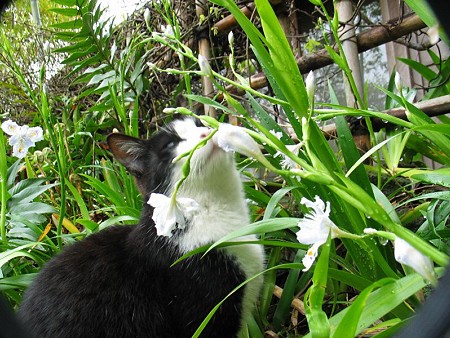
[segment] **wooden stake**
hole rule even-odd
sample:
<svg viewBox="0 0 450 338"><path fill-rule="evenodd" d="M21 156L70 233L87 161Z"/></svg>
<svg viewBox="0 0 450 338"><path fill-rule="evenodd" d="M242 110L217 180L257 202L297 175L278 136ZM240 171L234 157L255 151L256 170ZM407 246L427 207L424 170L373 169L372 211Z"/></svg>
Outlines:
<svg viewBox="0 0 450 338"><path fill-rule="evenodd" d="M209 61L211 58L211 51L210 53L211 48L209 38L203 37L198 40L198 53L202 55ZM206 76L202 76L203 96L210 96L213 94L214 90L213 84L210 78ZM206 0L196 0L196 13L198 18L205 14L205 10L207 6ZM204 103L204 114L209 116L216 117L216 112L214 108Z"/></svg>

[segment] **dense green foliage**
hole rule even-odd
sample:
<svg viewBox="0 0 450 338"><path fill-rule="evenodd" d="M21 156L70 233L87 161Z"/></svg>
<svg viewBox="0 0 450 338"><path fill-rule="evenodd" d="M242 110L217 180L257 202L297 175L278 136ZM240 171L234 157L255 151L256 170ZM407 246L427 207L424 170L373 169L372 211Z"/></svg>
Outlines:
<svg viewBox="0 0 450 338"><path fill-rule="evenodd" d="M270 96L254 90L236 68L231 40L228 74L233 74L235 81L224 77L222 72L198 67L198 55L182 42L182 35L174 12L167 1L152 8L172 30L163 32L147 22L145 34L137 24L128 41L109 20L101 20L102 11L95 1L55 0L55 13L66 19L47 28L61 47L53 50L68 68L67 76L78 91L71 95L49 93L46 64L42 63L39 80L34 84L25 74L26 66L15 57L18 46L9 38L8 27L1 27L0 48L3 64L25 94L33 111L27 123L44 128L44 139L23 159L16 160L11 154L6 135L0 130L0 176L1 196L0 289L15 307L19 304L23 291L43 264L66 245L113 224L134 223L139 215L141 201L132 179L101 146L107 134L115 128L133 136L148 136L153 130L147 127L154 116L161 116L162 112L148 113L142 99L159 74L175 74L180 82L174 95L182 91L191 106L176 111L192 115L192 102L200 102L214 106L224 120L228 114L235 116L264 150L265 157L238 157L239 167L247 178L245 186L254 222L207 248L201 248L189 254L197 254L231 242L235 238L248 233L257 233L267 250L267 268L260 302L248 329L249 337L262 337L265 330L273 330L281 336L352 337L364 331L398 330L420 304L420 292L430 284L411 268L396 261L393 244L401 238L432 260L439 276L448 261L449 233L447 222L450 211L450 128L448 118L442 117L438 124L409 102L409 90L393 79L388 88L378 88L386 95L386 108L401 106L407 109L407 121L368 108L368 104L357 90L339 40L337 14L329 15L321 1L310 1L322 9L333 37L325 46L352 86L359 109L337 105L333 89L329 86L330 102L315 106L313 82L304 82L278 20L267 0L255 0L261 27L256 27L231 0L213 0L211 5L226 9L234 15L250 42L252 51L267 76L274 94ZM299 243L299 226L305 226L311 211L304 199L314 201L316 196L329 204L329 217L320 218L317 209L314 221L324 221L317 228L332 224L320 246L314 265L306 270L304 256L317 241ZM354 116L364 119L370 132L372 148L361 158L344 116ZM427 99L448 93L448 61L442 63L438 74L411 60L402 60L427 78L443 85L428 92ZM151 49L164 46L178 57L179 69L163 69L149 58ZM201 75L209 75L223 101L193 94L191 88ZM334 118L336 123L338 150L333 150L318 127L317 122ZM267 103L279 106L294 131L289 135L263 107ZM424 155L441 164L442 168L434 170L424 166L408 167ZM371 118L380 118L388 122L392 129L373 132ZM244 90L246 94L239 100L224 89L228 83ZM294 297L304 302L305 314L300 314L290 307ZM17 120L21 113L13 109L1 115L3 120ZM284 289L279 301L272 296L275 285ZM199 117L215 129L218 125L217 119ZM434 62L439 63L438 57L430 52ZM338 48L337 52L330 47L334 42Z"/></svg>

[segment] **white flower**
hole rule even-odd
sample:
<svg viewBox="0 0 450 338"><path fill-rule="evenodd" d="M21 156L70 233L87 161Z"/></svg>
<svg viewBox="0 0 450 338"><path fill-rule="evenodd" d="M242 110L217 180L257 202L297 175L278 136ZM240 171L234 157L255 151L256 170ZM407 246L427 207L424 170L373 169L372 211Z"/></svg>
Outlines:
<svg viewBox="0 0 450 338"><path fill-rule="evenodd" d="M299 164L292 160L290 157L283 153L279 151L277 151L274 156L275 157L281 156L283 159L280 163L283 169L287 170L296 169L300 169L300 168ZM299 144L290 145L286 145L286 148L295 155L298 156L300 150L303 144L304 143L297 143Z"/></svg>
<svg viewBox="0 0 450 338"><path fill-rule="evenodd" d="M302 271L307 271L312 265L317 255L319 247L327 241L328 237L331 232L331 238L339 237L343 232L329 219L330 209L330 202L325 203L321 200L319 196L315 196L315 202L311 201L303 197L300 202L309 208L313 209L309 214L299 221L298 225L300 228L296 235L299 242L303 244L313 244L308 250L302 261L302 262L305 267Z"/></svg>
<svg viewBox="0 0 450 338"><path fill-rule="evenodd" d="M183 197L170 198L162 194L152 193L147 203L155 208L154 210L152 218L155 223L155 226L157 230L157 235L171 237L173 229L178 228L183 229L198 210L199 206L197 202L192 199Z"/></svg>
<svg viewBox="0 0 450 338"><path fill-rule="evenodd" d="M408 266L415 270L419 274L425 279L429 281L434 283L436 280L435 274L432 261L428 257L424 255L416 249L406 241L398 237L396 237L394 241L394 255L396 260L400 263Z"/></svg>
<svg viewBox="0 0 450 338"><path fill-rule="evenodd" d="M284 134L280 131L278 132L272 129L273 130L268 131L278 139L282 139L281 138L283 135Z"/></svg>
<svg viewBox="0 0 450 338"><path fill-rule="evenodd" d="M43 140L43 133L42 128L38 127L29 128L29 126L27 125L20 126L16 123L10 120L8 120L2 123L1 127L4 132L5 133L10 136L8 143L13 147L13 151L12 155L16 157L21 158L25 157L27 152L30 147L34 147L36 142Z"/></svg>
<svg viewBox="0 0 450 338"><path fill-rule="evenodd" d="M165 25L161 25L161 30L163 35L169 38L174 38L175 36L174 31L172 26L168 24L169 25L163 26Z"/></svg>
<svg viewBox="0 0 450 338"><path fill-rule="evenodd" d="M198 61L201 73L205 76L210 77L212 77L212 71L211 67L207 58L200 54L198 56Z"/></svg>
<svg viewBox="0 0 450 338"><path fill-rule="evenodd" d="M259 159L263 156L259 147L255 140L247 133L245 132L245 128L240 127L228 124L220 124L218 130L213 137L213 143L215 144L227 152L233 151L252 158Z"/></svg>

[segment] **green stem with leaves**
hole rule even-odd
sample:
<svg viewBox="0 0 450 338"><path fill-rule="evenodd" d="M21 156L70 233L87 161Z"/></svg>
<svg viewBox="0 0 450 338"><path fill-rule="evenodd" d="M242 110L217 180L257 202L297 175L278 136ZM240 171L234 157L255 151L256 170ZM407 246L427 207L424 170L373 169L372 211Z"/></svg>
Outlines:
<svg viewBox="0 0 450 338"><path fill-rule="evenodd" d="M1 195L0 200L1 203L0 208L0 227L1 241L6 244L7 241L6 236L6 223L7 201L8 198L7 193L7 165L5 141L5 138L2 130L0 128L0 187L0 191Z"/></svg>

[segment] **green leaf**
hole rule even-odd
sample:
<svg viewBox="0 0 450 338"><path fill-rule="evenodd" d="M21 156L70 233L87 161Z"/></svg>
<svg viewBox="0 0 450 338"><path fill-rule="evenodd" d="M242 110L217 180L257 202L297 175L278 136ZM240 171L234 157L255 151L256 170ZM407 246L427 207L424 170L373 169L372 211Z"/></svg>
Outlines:
<svg viewBox="0 0 450 338"><path fill-rule="evenodd" d="M74 20L67 21L65 22L57 23L50 25L50 27L55 28L62 29L75 30L81 28L83 23L82 20L78 19L76 19Z"/></svg>
<svg viewBox="0 0 450 338"><path fill-rule="evenodd" d="M353 137L349 128L347 122L343 116L337 116L335 120L336 122L336 129L338 136L338 141L343 154L345 163L348 169L352 169L356 162L357 163L360 158L359 152L355 144ZM371 188L369 179L364 166L361 162L353 171L349 176L354 182L360 185L369 196L373 197L373 193Z"/></svg>
<svg viewBox="0 0 450 338"><path fill-rule="evenodd" d="M407 170L401 173L401 175L414 179L418 181L430 183L439 185L447 187L450 187L450 168L440 168L442 169L431 170L427 170L415 169Z"/></svg>
<svg viewBox="0 0 450 338"><path fill-rule="evenodd" d="M327 242L322 245L321 248L318 260L314 269L312 280L313 285L309 288L305 296L305 306L306 316L312 337L317 338L328 338L330 335L330 325L326 314L322 308L328 276L329 256L331 244L331 236L328 236Z"/></svg>
<svg viewBox="0 0 450 338"><path fill-rule="evenodd" d="M87 6L85 5L90 1L80 0L50 0L53 2L62 6L72 7L76 6L78 7L81 5Z"/></svg>
<svg viewBox="0 0 450 338"><path fill-rule="evenodd" d="M360 276L355 273L351 272L348 272L344 270L339 270L331 268L329 268L328 274L330 278L334 279L344 284L361 291L362 290L367 287L371 284L371 280L365 278Z"/></svg>
<svg viewBox="0 0 450 338"><path fill-rule="evenodd" d="M27 251L30 248L37 244L33 242L32 243L28 243L14 248L1 253L0 254L0 268L5 264L15 258L20 257L28 257L35 260L35 255Z"/></svg>
<svg viewBox="0 0 450 338"><path fill-rule="evenodd" d="M327 45L325 45L325 48L334 62L338 65L340 69L346 69L348 68L340 55L331 47Z"/></svg>
<svg viewBox="0 0 450 338"><path fill-rule="evenodd" d="M300 117L306 116L308 107L308 98L302 77L286 36L270 3L266 0L256 0L255 2L261 21L267 45L271 58L271 75L275 78L284 94L285 98L288 99L294 109Z"/></svg>
<svg viewBox="0 0 450 338"><path fill-rule="evenodd" d="M387 213L391 219L395 222L399 224L401 224L400 218L398 216L395 210L395 209L388 199L378 187L372 184L372 188L375 196L376 201L380 204Z"/></svg>
<svg viewBox="0 0 450 338"><path fill-rule="evenodd" d="M79 12L80 13L78 9L74 8L52 8L48 10L63 16L74 17L78 16Z"/></svg>
<svg viewBox="0 0 450 338"><path fill-rule="evenodd" d="M375 282L370 286L365 289L361 292L353 303L347 308L347 312L340 321L334 332L333 337L338 338L352 338L357 335L358 323L363 311L366 306L367 300L370 295L374 289L381 287L387 284L396 281L391 278L385 278Z"/></svg>
<svg viewBox="0 0 450 338"><path fill-rule="evenodd" d="M405 1L410 8L419 16L428 27L432 27L436 25L438 21L437 20L432 10L428 4L426 0L405 0Z"/></svg>
<svg viewBox="0 0 450 338"><path fill-rule="evenodd" d="M299 221L299 218L289 218L278 218L259 221L245 226L223 237L219 240L214 243L207 251L208 252L222 243L227 242L240 237L252 234L258 234L271 232L281 230L292 228L296 227Z"/></svg>
<svg viewBox="0 0 450 338"><path fill-rule="evenodd" d="M68 179L65 179L65 183L66 185L69 189L78 205L79 208L82 216L85 220L89 220L90 218L89 212L81 194L78 191Z"/></svg>
<svg viewBox="0 0 450 338"><path fill-rule="evenodd" d="M290 311L292 301L295 296L298 279L300 273L300 269L290 269L288 276L284 285L282 294L275 311L273 317L273 324L276 331L280 331L282 326L286 321ZM304 256L304 251L299 249L294 259L293 263L301 264L302 257Z"/></svg>
<svg viewBox="0 0 450 338"><path fill-rule="evenodd" d="M24 289L28 287L36 276L37 276L37 273L24 273L22 274L9 277L0 278L0 291L4 291L12 289Z"/></svg>
<svg viewBox="0 0 450 338"><path fill-rule="evenodd" d="M67 46L59 48L54 50L54 52L66 53L70 53L75 52L79 50L84 50L92 47L92 40L88 37L84 39L79 41L74 44L71 44Z"/></svg>
<svg viewBox="0 0 450 338"><path fill-rule="evenodd" d="M99 224L99 230L101 230L109 226L114 225L121 224L119 223L125 222L125 224L136 223L140 219L137 217L135 217L127 215L124 215L120 216L115 216L110 218L103 222Z"/></svg>
<svg viewBox="0 0 450 338"><path fill-rule="evenodd" d="M57 210L53 207L47 204L40 202L33 202L29 203L23 204L18 204L10 207L9 213L14 214L27 215L32 214L47 214L57 212Z"/></svg>
<svg viewBox="0 0 450 338"><path fill-rule="evenodd" d="M22 164L23 164L21 160L19 159L12 165L7 169L7 189L15 189L11 187L15 186L14 185L16 177L19 171Z"/></svg>
<svg viewBox="0 0 450 338"><path fill-rule="evenodd" d="M98 52L98 48L94 45L90 44L87 48L83 50L79 50L71 53L72 54L61 62L61 63L66 65L77 64L80 60L85 58L90 55L95 53Z"/></svg>
<svg viewBox="0 0 450 338"><path fill-rule="evenodd" d="M426 80L430 81L436 78L436 74L429 66L425 65L424 64L411 59L401 58L396 58L401 61L422 75Z"/></svg>
<svg viewBox="0 0 450 338"><path fill-rule="evenodd" d="M26 187L22 189L13 191L14 190L10 190L11 198L9 202L9 206L12 207L21 204L25 204L30 202L43 193L49 189L59 184L55 183L46 185L40 185L43 181L40 179L38 179L37 184L33 184ZM26 179L28 180L23 180L16 185L20 185L23 182L28 181L33 179Z"/></svg>
<svg viewBox="0 0 450 338"><path fill-rule="evenodd" d="M356 330L356 335L364 329L368 327L393 310L418 291L427 285L427 283L421 276L416 273L412 274L383 286L369 295L366 301L366 304L359 319ZM334 316L329 319L331 328L331 334L334 334L336 328L350 309L346 308ZM443 268L439 268L438 271L442 272ZM311 337L311 335L307 335L306 337Z"/></svg>
<svg viewBox="0 0 450 338"><path fill-rule="evenodd" d="M292 186L288 186L280 189L275 192L270 199L269 203L267 204L266 209L263 216L263 220L267 220L271 218L273 218L278 214L279 210L275 211L278 204L285 195L289 192L296 187Z"/></svg>
<svg viewBox="0 0 450 338"><path fill-rule="evenodd" d="M116 71L114 70L110 70L109 72L97 74L93 76L87 85L88 86L90 86L98 83L105 80L109 80L113 79L116 75ZM107 85L104 85L101 87L105 87Z"/></svg>

